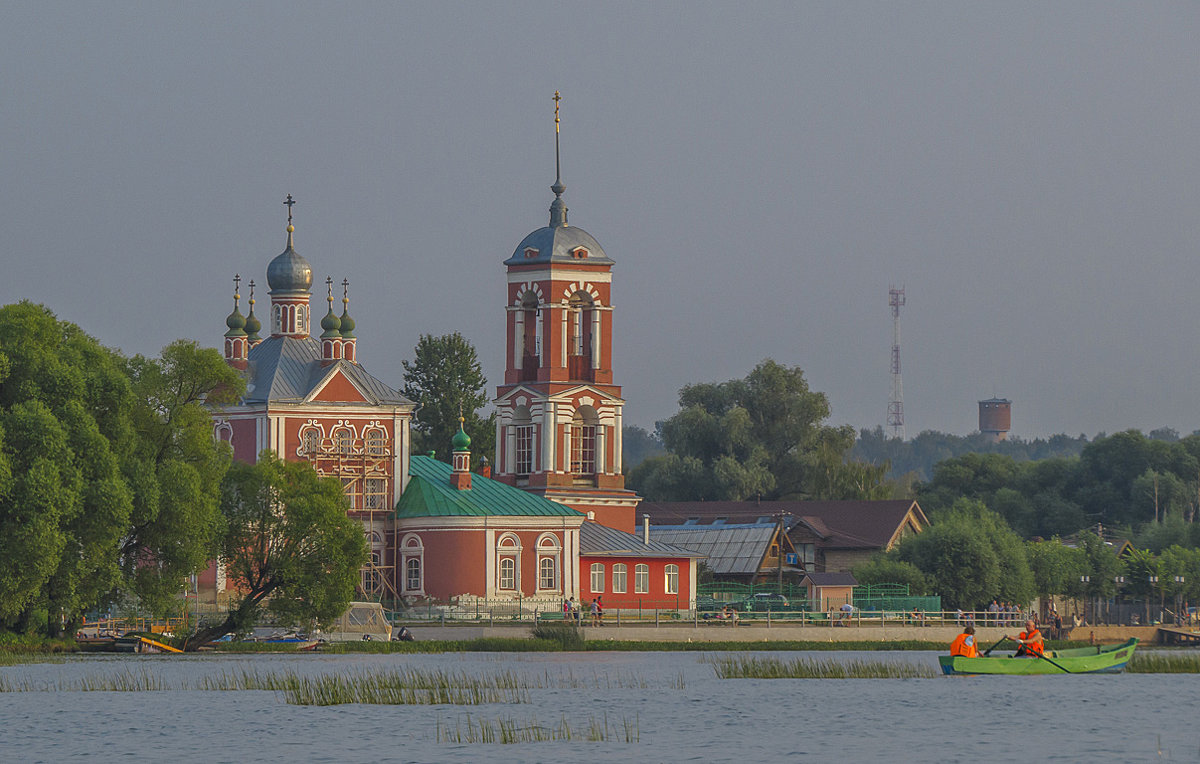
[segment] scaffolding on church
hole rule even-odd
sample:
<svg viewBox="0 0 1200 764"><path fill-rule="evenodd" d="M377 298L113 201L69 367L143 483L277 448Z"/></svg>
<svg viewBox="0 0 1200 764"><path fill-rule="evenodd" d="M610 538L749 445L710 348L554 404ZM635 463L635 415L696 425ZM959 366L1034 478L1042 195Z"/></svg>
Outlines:
<svg viewBox="0 0 1200 764"><path fill-rule="evenodd" d="M339 479L350 503L352 515L363 520L370 549L368 562L361 568L360 590L363 597L377 602L400 599L395 585L394 566L387 559L387 536L390 531L388 520L391 509L389 499L394 478L391 442L380 429L370 430L366 440L355 437L347 428L340 428L329 437L306 437L303 442L304 455L320 475Z"/></svg>

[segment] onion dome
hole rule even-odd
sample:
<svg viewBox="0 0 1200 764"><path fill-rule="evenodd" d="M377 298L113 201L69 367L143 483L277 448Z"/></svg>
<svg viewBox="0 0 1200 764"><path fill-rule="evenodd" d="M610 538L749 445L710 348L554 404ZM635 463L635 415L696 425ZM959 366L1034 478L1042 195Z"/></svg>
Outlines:
<svg viewBox="0 0 1200 764"><path fill-rule="evenodd" d="M267 279L272 294L294 292L308 293L313 283L312 269L309 263L294 250L293 239L294 226L292 222L291 207L295 202L289 194L285 203L289 208L289 223L287 227L288 236L285 251L276 257L268 264Z"/></svg>
<svg viewBox="0 0 1200 764"><path fill-rule="evenodd" d="M452 437L452 447L454 452L458 452L469 451L471 440L469 436L464 432L463 426L465 419L460 415L459 420L460 426L458 432Z"/></svg>
<svg viewBox="0 0 1200 764"><path fill-rule="evenodd" d="M328 294L327 299L329 305L327 314L321 321L321 326L325 331L321 334L321 339L337 339L342 336L340 331L341 322L335 314L333 310L332 283L332 279L327 277Z"/></svg>
<svg viewBox="0 0 1200 764"><path fill-rule="evenodd" d="M229 331L226 332L225 337L229 338L246 336L245 328L246 320L240 312L238 305L240 295L237 290L237 287L240 283L240 276L235 276L235 283L234 306L233 310L226 320L226 324Z"/></svg>
<svg viewBox="0 0 1200 764"><path fill-rule="evenodd" d="M261 339L258 334L261 329L261 323L254 313L254 307L255 303L254 294L254 289L255 285L253 279L249 283L250 289L249 312L246 318L244 327L249 339L252 343L257 342Z"/></svg>
<svg viewBox="0 0 1200 764"><path fill-rule="evenodd" d="M343 313L340 318L340 333L343 338L348 339L355 338L354 331L356 325L355 321L351 318L348 312L348 280L344 278L342 284L344 289L343 304L344 308Z"/></svg>

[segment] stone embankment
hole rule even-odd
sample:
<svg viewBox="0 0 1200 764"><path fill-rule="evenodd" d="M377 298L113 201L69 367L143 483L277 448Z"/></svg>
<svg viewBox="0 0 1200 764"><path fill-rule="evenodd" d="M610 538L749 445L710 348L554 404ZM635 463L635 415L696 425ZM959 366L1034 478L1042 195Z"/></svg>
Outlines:
<svg viewBox="0 0 1200 764"><path fill-rule="evenodd" d="M825 626L796 626L750 622L732 626L726 623L697 625L686 623L583 627L586 640L685 642L716 642L813 641L830 642L879 641L925 641L950 643L962 630L954 624L921 626L906 625L833 627ZM418 640L464 640L489 637L513 638L528 635L530 626L517 624L507 625L446 624L414 622L406 625ZM1086 641L1094 637L1096 642L1113 643L1136 637L1144 643L1155 643L1157 627L1082 626L1070 630L1069 639ZM1016 636L1024 626L977 626L977 639L982 649L990 646L1006 635ZM1006 649L1004 643L997 649Z"/></svg>

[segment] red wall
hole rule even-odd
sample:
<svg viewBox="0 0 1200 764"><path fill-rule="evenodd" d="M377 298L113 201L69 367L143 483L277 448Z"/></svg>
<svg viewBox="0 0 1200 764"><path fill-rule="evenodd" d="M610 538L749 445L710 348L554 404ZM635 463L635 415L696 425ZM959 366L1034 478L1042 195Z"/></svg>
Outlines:
<svg viewBox="0 0 1200 764"><path fill-rule="evenodd" d="M598 593L606 609L616 608L633 609L640 607L644 609L689 609L692 596L690 589L690 566L694 561L690 558L633 558L580 556L580 575L582 604L587 607ZM665 594L665 567L669 564L679 565L679 594ZM625 564L627 568L626 583L626 592L622 594L612 592L612 571L615 564ZM639 564L646 564L649 568L649 591L644 594L635 594L635 566ZM605 565L604 592L591 591L591 566L594 562Z"/></svg>

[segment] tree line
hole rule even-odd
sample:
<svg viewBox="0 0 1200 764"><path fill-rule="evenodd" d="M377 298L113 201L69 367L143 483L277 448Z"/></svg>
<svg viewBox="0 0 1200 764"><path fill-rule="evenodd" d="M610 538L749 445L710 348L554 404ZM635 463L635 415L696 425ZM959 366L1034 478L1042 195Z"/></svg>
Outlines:
<svg viewBox="0 0 1200 764"><path fill-rule="evenodd" d="M0 630L60 635L73 633L86 614L129 598L155 614L178 613L186 582L218 557L229 567L236 603L224 627L241 628L253 620L259 605L308 620L329 620L344 611L367 553L361 527L346 515L347 503L336 480L319 479L308 464L283 465L265 454L258 465L234 465L228 444L215 441L209 405L236 402L244 391L244 380L216 351L185 340L170 344L157 358L125 357L39 305L26 302L0 307Z"/></svg>

